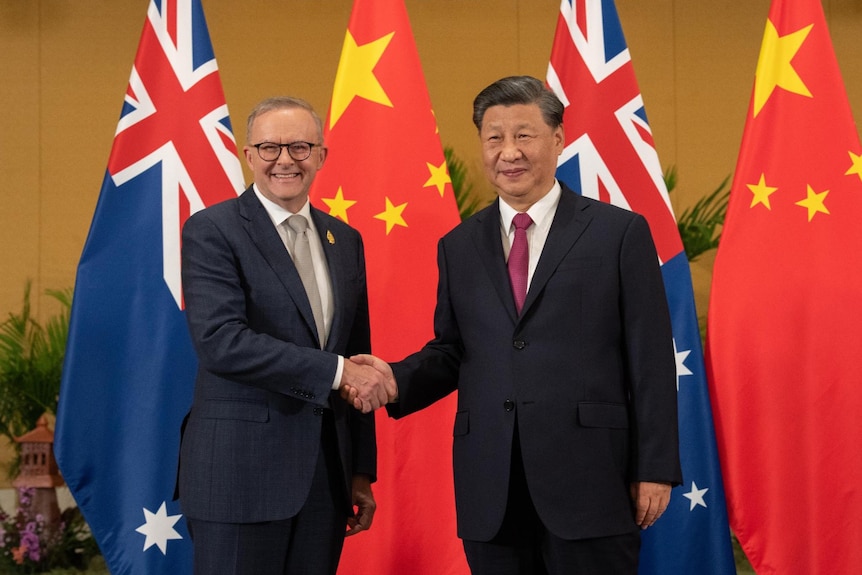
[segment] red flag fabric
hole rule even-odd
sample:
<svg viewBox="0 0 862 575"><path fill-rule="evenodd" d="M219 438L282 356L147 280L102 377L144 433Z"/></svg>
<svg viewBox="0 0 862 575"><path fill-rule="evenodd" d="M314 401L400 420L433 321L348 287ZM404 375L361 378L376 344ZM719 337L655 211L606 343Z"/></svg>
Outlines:
<svg viewBox="0 0 862 575"><path fill-rule="evenodd" d="M373 352L387 361L396 361L417 350L432 337L437 281L436 242L460 220L404 0L355 0L346 35L324 130L329 155L311 190L312 203L359 229L365 241ZM373 487L378 506L371 530L346 540L339 573L344 575L395 574L459 575L468 571L456 530L451 455L455 395L401 421L390 420L383 409L377 414L379 462L378 481Z"/></svg>
<svg viewBox="0 0 862 575"><path fill-rule="evenodd" d="M774 0L768 17L725 224L715 263L708 323L708 361L711 396L732 527L757 574L862 574L862 338L858 337L862 319L862 266L858 265L862 247L862 152L819 0Z"/></svg>

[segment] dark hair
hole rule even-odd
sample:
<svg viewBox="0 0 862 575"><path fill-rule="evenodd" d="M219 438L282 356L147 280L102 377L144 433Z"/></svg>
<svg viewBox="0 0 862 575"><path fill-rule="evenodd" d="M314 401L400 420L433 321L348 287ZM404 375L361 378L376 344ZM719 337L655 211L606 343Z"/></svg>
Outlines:
<svg viewBox="0 0 862 575"><path fill-rule="evenodd" d="M508 106L520 104L535 104L539 106L545 123L554 129L563 124L563 116L564 106L555 93L539 80L530 76L510 76L496 81L481 91L473 101L473 122L480 131L484 116L488 108L499 105Z"/></svg>
<svg viewBox="0 0 862 575"><path fill-rule="evenodd" d="M323 136L323 122L310 103L300 98L284 96L278 96L266 99L257 104L252 110L247 119L247 129L246 133L248 138L251 133L253 123L256 118L263 114L274 110L300 108L310 112L316 124L319 133L318 136L322 142Z"/></svg>

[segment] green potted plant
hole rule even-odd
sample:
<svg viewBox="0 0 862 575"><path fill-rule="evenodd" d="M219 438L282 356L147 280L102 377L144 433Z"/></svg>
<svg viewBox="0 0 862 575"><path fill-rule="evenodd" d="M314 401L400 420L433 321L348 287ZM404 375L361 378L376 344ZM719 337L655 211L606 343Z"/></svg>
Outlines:
<svg viewBox="0 0 862 575"><path fill-rule="evenodd" d="M62 304L60 313L50 317L43 326L33 317L30 299L31 285L29 281L25 288L23 306L20 313L11 313L0 326L0 433L13 444L15 439L32 429L44 413L54 414L56 410L69 323L72 290L47 290L46 294ZM13 463L13 475L17 468Z"/></svg>

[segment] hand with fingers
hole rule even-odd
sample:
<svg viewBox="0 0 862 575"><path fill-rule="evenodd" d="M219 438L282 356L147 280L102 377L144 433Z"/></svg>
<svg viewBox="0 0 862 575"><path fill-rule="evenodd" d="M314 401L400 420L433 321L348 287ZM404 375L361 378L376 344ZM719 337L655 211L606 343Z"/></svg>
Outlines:
<svg viewBox="0 0 862 575"><path fill-rule="evenodd" d="M342 398L364 413L368 413L379 408L396 399L398 394L397 385L390 366L383 360L371 355L364 354L354 356L345 361L341 384L339 391Z"/></svg>
<svg viewBox="0 0 862 575"><path fill-rule="evenodd" d="M636 482L631 485L631 495L635 509L635 520L637 524L641 529L645 529L653 525L664 512L669 504L670 498L671 488L670 484L665 483L643 482Z"/></svg>
<svg viewBox="0 0 862 575"><path fill-rule="evenodd" d="M375 511L377 506L371 488L371 480L369 476L360 474L353 477L352 484L352 497L355 514L347 520L347 530L344 536L351 536L363 531L370 529Z"/></svg>

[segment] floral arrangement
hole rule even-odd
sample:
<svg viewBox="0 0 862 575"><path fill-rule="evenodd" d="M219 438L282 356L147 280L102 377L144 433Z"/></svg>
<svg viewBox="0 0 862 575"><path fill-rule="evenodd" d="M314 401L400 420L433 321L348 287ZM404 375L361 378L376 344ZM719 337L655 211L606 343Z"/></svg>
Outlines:
<svg viewBox="0 0 862 575"><path fill-rule="evenodd" d="M85 569L92 558L100 553L84 519L76 507L66 509L62 513L58 524L49 525L42 515L30 513L34 492L34 488L18 488L19 508L13 516L0 508L0 572L29 574L34 573L45 573L52 569L64 568Z"/></svg>

